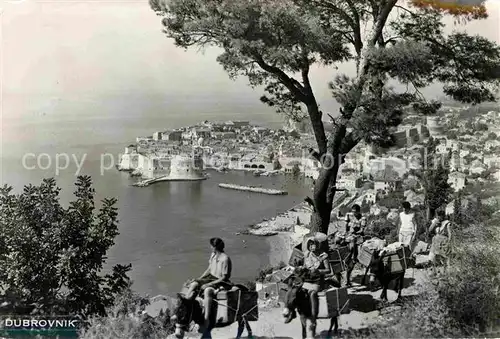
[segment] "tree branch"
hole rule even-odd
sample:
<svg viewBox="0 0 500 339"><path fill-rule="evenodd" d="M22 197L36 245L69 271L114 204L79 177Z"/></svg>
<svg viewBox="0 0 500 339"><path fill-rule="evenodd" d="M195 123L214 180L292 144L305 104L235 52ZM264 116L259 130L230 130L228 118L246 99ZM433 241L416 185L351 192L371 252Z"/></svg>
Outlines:
<svg viewBox="0 0 500 339"><path fill-rule="evenodd" d="M361 21L359 13L354 4L352 0L346 0L347 3L351 11L353 16L352 20L354 39L353 43L356 51L358 55L359 56L363 47L363 44L361 36Z"/></svg>
<svg viewBox="0 0 500 339"><path fill-rule="evenodd" d="M321 154L314 150L315 149L309 148L308 151L310 156L317 160L317 161L321 161Z"/></svg>
<svg viewBox="0 0 500 339"><path fill-rule="evenodd" d="M310 81L309 76L310 64L308 58L308 53L304 50L302 53L302 62L301 73L303 84L303 91L305 95L306 99L305 103L307 107L308 112L319 149L320 153L323 154L326 152L327 140L322 119L322 113L319 109Z"/></svg>
<svg viewBox="0 0 500 339"><path fill-rule="evenodd" d="M388 0L384 7L383 8L380 12L375 23L375 26L373 34L370 39L369 42L370 46L374 46L377 41L379 41L380 36L381 36L387 20L390 13L396 4L398 0Z"/></svg>
<svg viewBox="0 0 500 339"><path fill-rule="evenodd" d="M304 88L299 82L292 78L287 75L287 74L277 67L270 65L265 62L261 56L255 53L254 56L255 60L260 67L264 70L276 76L287 88L292 94L296 96L298 100L302 102L307 104L308 98L304 92Z"/></svg>
<svg viewBox="0 0 500 339"><path fill-rule="evenodd" d="M353 37L347 39L353 44L358 55L360 54L363 46L362 44L360 24L360 17L358 12L352 0L346 0L352 14L352 18L348 13L333 2L327 1L312 0L318 7L322 7L335 13L345 20L345 23L352 29Z"/></svg>

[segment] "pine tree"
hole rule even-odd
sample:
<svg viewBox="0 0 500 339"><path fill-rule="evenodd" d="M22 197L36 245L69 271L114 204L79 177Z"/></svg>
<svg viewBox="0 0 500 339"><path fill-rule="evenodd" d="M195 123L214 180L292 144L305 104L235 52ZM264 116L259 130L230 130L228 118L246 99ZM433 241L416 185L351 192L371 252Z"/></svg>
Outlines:
<svg viewBox="0 0 500 339"><path fill-rule="evenodd" d="M456 196L455 195L454 205L453 216L453 220L455 224L460 226L463 225L463 221L461 204L462 200L462 193L460 190Z"/></svg>
<svg viewBox="0 0 500 339"><path fill-rule="evenodd" d="M252 87L265 89L261 101L293 121L309 120L317 144L308 151L318 161L324 160L310 200L313 205L310 228L327 233L337 185L337 176L344 157L362 142L381 147L394 145L394 131L401 123L408 107L422 116L435 114L441 106L441 102L425 100L420 90L436 82L443 84L444 93L455 100L471 104L494 100L498 87L498 71L500 64L500 50L497 44L483 37L460 32L447 33L444 28L446 17L459 18L469 21L488 17L483 2L477 6L438 7L437 1L399 0L375 1L358 0L340 1L298 0L150 0L150 6L162 18L163 32L181 48L195 48L215 47L222 53L216 58L231 78L246 77ZM324 112L309 72L318 65L333 70L349 61L356 65L356 75L338 73L328 85L332 95L340 105L338 112ZM391 85L395 81L407 86L405 91L398 91ZM331 117L333 128L327 131L323 122L326 117Z"/></svg>

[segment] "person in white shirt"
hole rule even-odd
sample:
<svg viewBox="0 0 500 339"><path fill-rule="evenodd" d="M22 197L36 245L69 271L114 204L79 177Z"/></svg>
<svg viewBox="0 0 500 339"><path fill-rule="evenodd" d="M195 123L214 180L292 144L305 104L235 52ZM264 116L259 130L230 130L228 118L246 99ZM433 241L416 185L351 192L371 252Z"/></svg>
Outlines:
<svg viewBox="0 0 500 339"><path fill-rule="evenodd" d="M399 242L411 248L413 243L415 239L417 228L417 224L415 218L415 213L411 209L410 203L405 201L402 205L403 209L399 216Z"/></svg>

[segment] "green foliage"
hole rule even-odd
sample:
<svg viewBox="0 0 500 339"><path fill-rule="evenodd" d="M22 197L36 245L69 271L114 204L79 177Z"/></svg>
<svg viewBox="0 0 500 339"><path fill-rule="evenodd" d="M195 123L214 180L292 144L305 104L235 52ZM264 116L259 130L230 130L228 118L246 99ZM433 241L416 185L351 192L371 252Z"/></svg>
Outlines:
<svg viewBox="0 0 500 339"><path fill-rule="evenodd" d="M295 130L292 131L288 134L293 138L298 140L299 138L300 140L300 136L299 132L298 132Z"/></svg>
<svg viewBox="0 0 500 339"><path fill-rule="evenodd" d="M264 282L267 275L271 274L276 271L286 267L288 265L284 262L282 261L280 262L279 262L277 266L267 266L260 269L256 277L256 280L260 282Z"/></svg>
<svg viewBox="0 0 500 339"><path fill-rule="evenodd" d="M488 125L483 123L477 123L475 129L478 131L488 131Z"/></svg>
<svg viewBox="0 0 500 339"><path fill-rule="evenodd" d="M497 134L493 132L490 132L488 135L488 140L496 140L497 138Z"/></svg>
<svg viewBox="0 0 500 339"><path fill-rule="evenodd" d="M376 237L380 239L385 239L388 244L392 243L398 240L397 228L395 223L388 220L386 215L382 215L378 216L372 216L368 218L367 222L367 226L365 230L365 234L372 237Z"/></svg>
<svg viewBox="0 0 500 339"><path fill-rule="evenodd" d="M175 325L170 319L170 311L162 312L154 318L143 313L150 302L149 298L144 298L127 288L122 294L117 296L114 305L108 308L106 317L95 316L90 318L86 327L81 330L80 338L85 339L116 338L136 338L153 339L166 338L175 331Z"/></svg>
<svg viewBox="0 0 500 339"><path fill-rule="evenodd" d="M499 216L479 203L470 206L481 211L476 217L457 224L455 220L452 224L452 230L450 264L444 275L440 276L439 280L428 282L422 287L418 296L413 300L404 303L401 311L393 315L389 321L380 324L373 329L372 337L383 338L400 338L483 337L500 329L500 290L500 251L498 245L500 233L498 232ZM471 210L462 212L469 217ZM461 205L457 203L455 208L460 209Z"/></svg>
<svg viewBox="0 0 500 339"><path fill-rule="evenodd" d="M425 175L426 177L425 181L427 184L426 190L427 196L427 202L429 207L431 211L435 211L449 202L453 190L448 182L449 169L440 164L435 170L433 169L426 171Z"/></svg>
<svg viewBox="0 0 500 339"><path fill-rule="evenodd" d="M273 170L280 170L282 167L278 159L274 159L273 164Z"/></svg>
<svg viewBox="0 0 500 339"><path fill-rule="evenodd" d="M64 208L59 204L59 189L54 179L44 179L40 186L25 186L21 194L13 194L11 186L0 189L0 232L2 236L0 242L0 280L2 284L0 298L9 304L7 311L11 313L66 314L77 314L85 317L94 314L105 315L105 309L113 304L115 296L128 286L129 280L126 274L131 266L115 265L111 273L103 275L102 268L106 258L106 253L113 244L118 231L117 220L116 199L103 199L101 209L96 213L94 205L94 190L89 176L79 176L76 183L75 200L71 202L68 208Z"/></svg>
<svg viewBox="0 0 500 339"><path fill-rule="evenodd" d="M397 191L393 191L389 192L385 195L378 201L378 205L389 208L390 209L399 209L405 200L404 194L405 193L400 190L395 190Z"/></svg>
<svg viewBox="0 0 500 339"><path fill-rule="evenodd" d="M410 174L417 178L424 190L426 205L429 209L430 214L430 218L432 218L436 210L445 205L450 201L453 190L451 186L448 182L449 170L449 166L447 166L450 160L450 156L443 157L436 154L436 147L439 143L437 139L430 138L426 145L426 150L425 157L421 158L421 163L419 168L410 170Z"/></svg>
<svg viewBox="0 0 500 339"><path fill-rule="evenodd" d="M371 338L434 338L459 337L461 333L456 321L450 315L450 311L446 304L441 298L435 286L428 282L418 286L418 294L416 298L403 304L402 309L392 313L389 321L380 324L373 327Z"/></svg>
<svg viewBox="0 0 500 339"><path fill-rule="evenodd" d="M295 164L292 169L292 175L293 177L297 177L300 176L300 169L298 164Z"/></svg>

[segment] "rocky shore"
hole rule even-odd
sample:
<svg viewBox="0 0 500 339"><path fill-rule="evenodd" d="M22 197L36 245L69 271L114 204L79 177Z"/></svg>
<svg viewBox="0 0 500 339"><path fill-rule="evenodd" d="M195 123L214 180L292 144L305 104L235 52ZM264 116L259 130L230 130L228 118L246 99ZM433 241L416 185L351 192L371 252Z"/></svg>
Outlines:
<svg viewBox="0 0 500 339"><path fill-rule="evenodd" d="M276 235L281 232L288 232L295 233L296 231L300 233L300 230L305 228L304 225L309 225L311 218L311 210L306 203L302 203L268 220L265 220L257 224L250 226L248 230L244 233L260 236L269 236Z"/></svg>

